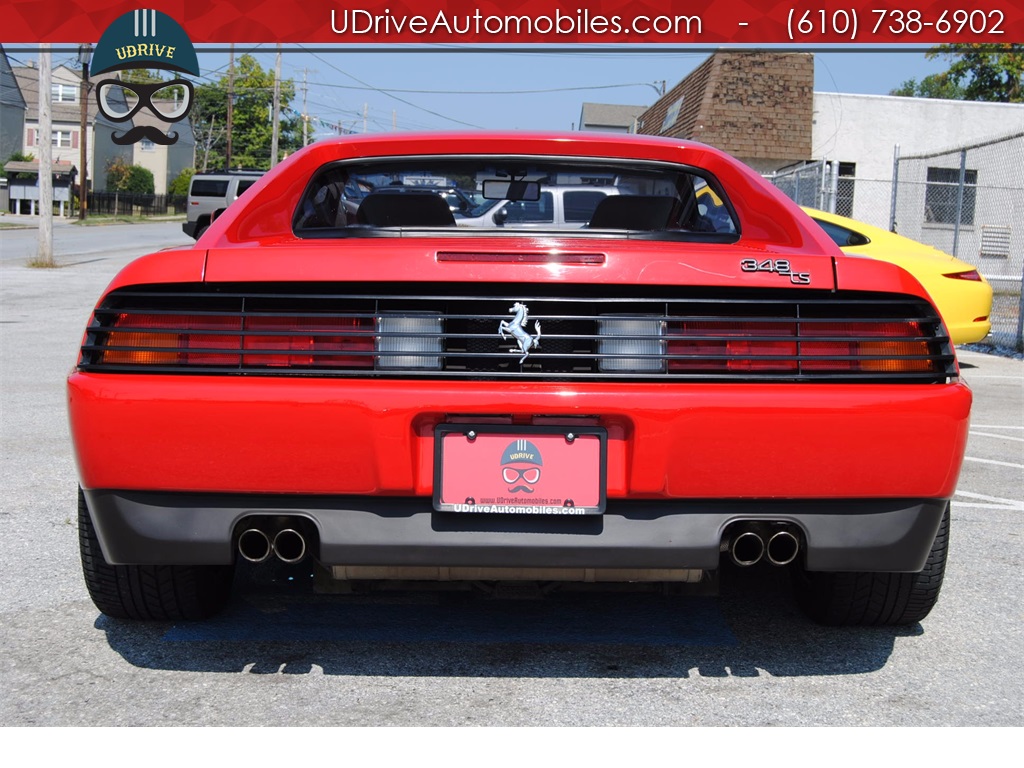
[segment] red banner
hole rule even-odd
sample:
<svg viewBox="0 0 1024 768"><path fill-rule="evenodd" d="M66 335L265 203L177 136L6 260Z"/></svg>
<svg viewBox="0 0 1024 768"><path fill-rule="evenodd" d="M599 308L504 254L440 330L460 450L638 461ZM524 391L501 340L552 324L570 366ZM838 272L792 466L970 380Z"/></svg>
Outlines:
<svg viewBox="0 0 1024 768"><path fill-rule="evenodd" d="M545 44L549 45L598 44L621 45L784 44L803 48L825 44L902 45L953 43L1010 43L1024 41L1024 6L1017 0L923 0L916 2L897 0L709 0L705 2L632 0L438 0L256 0L172 1L66 0L62 3L16 0L3 5L3 43L94 43L117 17L143 7L162 11L180 23L193 43L265 42L359 44Z"/></svg>

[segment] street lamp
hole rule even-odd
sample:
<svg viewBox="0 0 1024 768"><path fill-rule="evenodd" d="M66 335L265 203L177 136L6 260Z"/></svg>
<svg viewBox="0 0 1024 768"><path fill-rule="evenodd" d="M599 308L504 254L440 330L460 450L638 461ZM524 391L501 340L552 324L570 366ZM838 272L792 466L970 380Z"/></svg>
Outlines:
<svg viewBox="0 0 1024 768"><path fill-rule="evenodd" d="M82 78L80 94L80 174L79 193L80 209L79 216L80 220L85 220L87 216L88 200L87 150L88 140L88 109L89 87L89 66L93 49L91 44L86 43L79 46L78 51L78 60L82 68Z"/></svg>

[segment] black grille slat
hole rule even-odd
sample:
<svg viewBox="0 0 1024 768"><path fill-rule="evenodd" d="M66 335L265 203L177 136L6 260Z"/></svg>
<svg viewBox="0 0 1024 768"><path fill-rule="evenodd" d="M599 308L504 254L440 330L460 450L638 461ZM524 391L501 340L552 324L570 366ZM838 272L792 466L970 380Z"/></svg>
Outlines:
<svg viewBox="0 0 1024 768"><path fill-rule="evenodd" d="M764 291L649 287L600 287L603 296L587 296L594 286L531 285L518 292L506 286L482 285L479 295L439 293L439 286L393 284L357 286L347 284L330 293L323 285L293 287L288 293L258 285L218 287L201 285L171 290L140 288L114 291L97 310L82 350L82 370L436 379L666 381L944 381L956 374L954 355L940 320L928 303L915 297L869 293L844 294L805 290ZM342 336L357 341L378 338L437 338L437 333L379 330L372 319L391 314L415 314L441 321L440 352L311 348L320 341ZM521 354L513 338L500 338L498 324L512 319L510 308L517 301L529 306L527 330L533 336L538 320L541 326L540 345L519 365ZM601 320L659 322L664 332L620 336L600 335ZM441 370L381 368L379 361L404 356L442 358ZM633 372L601 369L616 360L662 361L661 370ZM658 351L609 352L607 341L658 341ZM250 321L309 324L311 329L250 327ZM852 336L831 331L825 325L853 324L862 331ZM871 326L896 323L899 335L880 335ZM828 365L858 360L859 370L830 370ZM129 352L153 353L146 363L125 361ZM260 362L289 355L289 364ZM153 333L165 336L159 343L145 343ZM736 370L718 370L724 360ZM205 328L183 327L205 322ZM313 339L304 349L301 339ZM167 362L177 354L181 362Z"/></svg>

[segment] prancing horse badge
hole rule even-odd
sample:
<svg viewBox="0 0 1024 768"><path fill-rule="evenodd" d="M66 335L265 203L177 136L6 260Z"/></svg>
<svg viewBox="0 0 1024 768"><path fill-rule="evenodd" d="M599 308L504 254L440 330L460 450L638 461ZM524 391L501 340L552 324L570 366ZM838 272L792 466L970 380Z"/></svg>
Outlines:
<svg viewBox="0 0 1024 768"><path fill-rule="evenodd" d="M515 338L522 353L519 363L522 364L529 355L529 350L538 348L541 335L541 326L538 320L534 321L536 334L531 336L526 328L528 309L526 305L517 301L508 311L514 313L512 321L501 321L499 325L499 334L502 339L507 339L509 334ZM515 354L517 350L513 349L509 351Z"/></svg>

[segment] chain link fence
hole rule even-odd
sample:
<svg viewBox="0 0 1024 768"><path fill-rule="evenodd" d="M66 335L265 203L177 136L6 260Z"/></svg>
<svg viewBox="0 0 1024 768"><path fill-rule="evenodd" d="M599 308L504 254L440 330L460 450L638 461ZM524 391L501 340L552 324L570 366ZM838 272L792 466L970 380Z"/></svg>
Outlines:
<svg viewBox="0 0 1024 768"><path fill-rule="evenodd" d="M868 179L843 175L844 164L822 160L774 174L768 179L799 204L848 216L936 247L976 267L994 288L992 331L986 342L1024 352L1024 299L1021 286L1024 279L1024 133L1018 133L981 143L925 154L900 156L899 147L895 147L892 179Z"/></svg>

